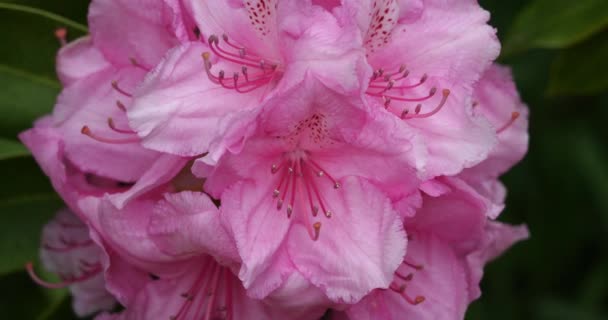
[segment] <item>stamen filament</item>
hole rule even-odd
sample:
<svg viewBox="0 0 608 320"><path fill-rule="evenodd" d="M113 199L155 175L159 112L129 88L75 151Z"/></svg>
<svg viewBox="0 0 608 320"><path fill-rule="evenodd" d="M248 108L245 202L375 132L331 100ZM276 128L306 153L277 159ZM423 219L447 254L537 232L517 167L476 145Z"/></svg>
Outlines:
<svg viewBox="0 0 608 320"><path fill-rule="evenodd" d="M511 115L511 117L507 123L506 123L498 129L496 131L497 134L499 134L504 131L511 126L512 126L515 121L519 118L520 114L519 112L513 112Z"/></svg>
<svg viewBox="0 0 608 320"><path fill-rule="evenodd" d="M81 133L88 136L93 139L100 142L112 144L127 144L140 142L138 137L122 139L116 139L103 137L96 135L92 132L91 131L89 127L85 125L81 128Z"/></svg>

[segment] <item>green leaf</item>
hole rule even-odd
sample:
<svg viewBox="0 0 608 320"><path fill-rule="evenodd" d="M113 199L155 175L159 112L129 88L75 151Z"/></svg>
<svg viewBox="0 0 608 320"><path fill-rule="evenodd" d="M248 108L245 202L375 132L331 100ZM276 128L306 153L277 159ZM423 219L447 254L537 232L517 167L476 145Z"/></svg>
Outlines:
<svg viewBox="0 0 608 320"><path fill-rule="evenodd" d="M29 155L29 151L21 144L15 141L10 140L6 139L0 137L0 160L3 160L12 158L25 156Z"/></svg>
<svg viewBox="0 0 608 320"><path fill-rule="evenodd" d="M574 319L581 320L603 320L607 319L606 315L602 315L590 310L583 308L568 301L547 300L541 302L538 306L538 310L539 316L535 319L560 320L570 320Z"/></svg>
<svg viewBox="0 0 608 320"><path fill-rule="evenodd" d="M36 260L38 255L40 234L42 227L54 214L63 204L55 194L49 194L24 196L20 198L10 199L3 199L0 205L0 226L0 274L5 274L23 269L26 262Z"/></svg>
<svg viewBox="0 0 608 320"><path fill-rule="evenodd" d="M62 16L42 9L30 7L25 5L6 3L0 2L0 9L9 10L31 14L46 18L47 19L52 20L58 23L75 29L87 33L88 31L86 26Z"/></svg>
<svg viewBox="0 0 608 320"><path fill-rule="evenodd" d="M56 317L57 313L69 299L68 291L64 289L58 290L50 290L39 286L33 282L25 272L21 272L5 276L0 278L0 287L6 290L0 291L0 313L3 319L24 319L47 320L62 319L60 320L76 319L73 316L69 317Z"/></svg>
<svg viewBox="0 0 608 320"><path fill-rule="evenodd" d="M59 84L55 81L43 76L40 76L14 68L9 67L4 65L0 65L0 136L13 138L21 131L30 127L35 119L51 111L54 104L55 98L59 91Z"/></svg>
<svg viewBox="0 0 608 320"><path fill-rule="evenodd" d="M555 96L566 95L588 95L601 92L608 89L608 48L608 30L583 43L560 53L555 61L551 71L548 91L549 95Z"/></svg>
<svg viewBox="0 0 608 320"><path fill-rule="evenodd" d="M4 179L0 187L0 275L21 270L27 261L34 261L38 256L40 234L43 226L52 218L57 210L63 205L45 176L41 171L32 157L5 159L0 167L0 176Z"/></svg>
<svg viewBox="0 0 608 320"><path fill-rule="evenodd" d="M50 12L59 9L43 3L63 3L65 8L70 8L68 1L63 0L43 1L28 1L22 0L9 3L0 0L0 30L8 30L2 33L3 44L0 48L0 64L30 73L51 79L55 79L55 57L60 45L55 36L55 29L62 27L67 27L69 40L84 35L81 24L71 21L75 19L64 18ZM80 26L76 29L69 26L71 25ZM43 11L37 7L45 8ZM22 10L14 10L18 7ZM19 32L10 32L10 30L17 31ZM31 14L36 12L41 14ZM65 9L66 13L70 11ZM46 18L53 17L53 19Z"/></svg>
<svg viewBox="0 0 608 320"><path fill-rule="evenodd" d="M536 0L531 3L519 14L509 32L505 42L503 54L508 55L532 48L564 48L585 40L608 26L608 0L580 0L576 1L566 0Z"/></svg>

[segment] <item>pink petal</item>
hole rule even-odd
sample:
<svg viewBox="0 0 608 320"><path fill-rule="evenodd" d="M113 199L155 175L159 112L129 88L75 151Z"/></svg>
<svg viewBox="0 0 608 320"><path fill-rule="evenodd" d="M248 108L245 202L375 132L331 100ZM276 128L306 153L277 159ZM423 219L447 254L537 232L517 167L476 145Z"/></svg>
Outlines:
<svg viewBox="0 0 608 320"><path fill-rule="evenodd" d="M310 219L315 221L320 220L322 225L318 241L312 241L310 226L297 224L293 226L288 241L289 256L297 269L314 284L323 290L330 299L350 303L356 302L372 290L379 287L387 287L391 280L395 269L401 262L405 251L406 239L401 222L391 205L389 199L371 184L362 179L348 178L343 181L344 184L340 191L330 190L325 191L327 201L332 207L333 216L328 219Z"/></svg>
<svg viewBox="0 0 608 320"><path fill-rule="evenodd" d="M94 0L89 9L89 24L93 41L96 45L113 64L125 66L131 65L130 59L135 59L137 63L145 68L151 68L155 66L169 49L178 43L174 33L170 28L174 14L164 2L159 0L144 0L135 2L127 0Z"/></svg>
<svg viewBox="0 0 608 320"><path fill-rule="evenodd" d="M242 266L238 276L243 282L244 287L255 297L262 298L281 285L286 277L288 271L293 268L288 264L285 250L281 248L290 226L290 222L283 212L279 212L273 202L269 201L274 187L268 184L256 184L252 182L240 182L229 189L223 194L222 201L221 214L228 229L234 237L242 262Z"/></svg>
<svg viewBox="0 0 608 320"><path fill-rule="evenodd" d="M470 302L476 299L481 295L481 291L479 287L479 283L483 275L483 268L486 263L494 259L516 243L529 238L529 231L525 225L513 226L497 222L488 222L485 228L485 236L479 247L479 249L469 254L466 258L466 262L468 266L469 297Z"/></svg>
<svg viewBox="0 0 608 320"><path fill-rule="evenodd" d="M98 49L94 47L90 37L84 37L74 41L63 47L58 52L56 64L58 78L64 86L68 86L74 82L81 79L110 67L110 64L106 61L104 56Z"/></svg>
<svg viewBox="0 0 608 320"><path fill-rule="evenodd" d="M239 1L205 1L185 0L185 6L191 8L195 20L205 39L212 35L221 36L225 34L231 39L248 50L268 60L279 60L277 22L278 16L277 9L278 1L274 0Z"/></svg>
<svg viewBox="0 0 608 320"><path fill-rule="evenodd" d="M488 119L493 125L496 130L504 129L498 135L498 144L491 152L488 159L473 168L467 170L466 174L470 179L481 180L489 178L494 178L504 173L516 163L522 159L528 148L528 109L521 100L514 83L509 68L493 65L486 71L474 89L474 98L477 103L475 110ZM519 116L509 125L514 113Z"/></svg>
<svg viewBox="0 0 608 320"><path fill-rule="evenodd" d="M60 132L65 143L65 151L69 160L84 171L126 182L134 181L140 177L144 171L157 156L155 152L144 149L137 143L136 135L115 132L108 126L108 119L112 118L116 126L129 131L129 127L125 120L125 114L116 106L117 100L128 99L112 88L112 82L117 81L123 90L129 90L135 86L143 76L142 72L132 68L118 70L113 68L108 68L73 84L63 90L58 99L53 115L53 125L57 127ZM80 132L85 125L93 134L110 139L122 140L135 139L134 143L122 144L100 142Z"/></svg>
<svg viewBox="0 0 608 320"><path fill-rule="evenodd" d="M256 106L264 90L256 90L248 94L242 94L230 89L225 89L221 85L211 82L205 72L202 53L209 50L202 44L190 43L177 48L170 52L167 57L146 79L137 92L134 104L128 111L129 123L142 139L145 147L184 156L197 156L209 151L211 143L225 135L231 128L238 113ZM213 66L214 73L224 68L222 63Z"/></svg>
<svg viewBox="0 0 608 320"><path fill-rule="evenodd" d="M237 278L228 269L223 268L210 258L196 259L190 263L174 266L177 271L175 276L151 281L138 293L134 301L121 314L112 316L106 315L105 319L143 320L156 319L171 319L173 315L177 320L201 318L209 311L212 319L219 317L223 314L229 314L230 319L281 319L290 315L284 311L272 310L261 302L247 297L244 289Z"/></svg>
<svg viewBox="0 0 608 320"><path fill-rule="evenodd" d="M219 212L216 206L206 194L199 192L184 191L179 193L165 195L165 199L157 204L150 222L149 231L158 247L166 253L173 256L177 259L205 254L212 254L220 260L228 260L227 262L239 261L234 242L225 231L219 220Z"/></svg>

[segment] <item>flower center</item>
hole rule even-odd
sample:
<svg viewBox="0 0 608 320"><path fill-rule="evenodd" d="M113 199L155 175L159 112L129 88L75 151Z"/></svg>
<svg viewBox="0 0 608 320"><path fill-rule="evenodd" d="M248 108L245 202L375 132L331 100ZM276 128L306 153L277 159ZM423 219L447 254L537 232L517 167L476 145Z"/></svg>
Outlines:
<svg viewBox="0 0 608 320"><path fill-rule="evenodd" d="M232 319L233 315L233 298L232 289L238 283L230 271L210 258L200 272L190 289L179 296L185 300L176 314L170 317L170 320L197 319L207 320L214 319Z"/></svg>
<svg viewBox="0 0 608 320"><path fill-rule="evenodd" d="M443 89L441 92L441 99L434 108L426 112L422 113L423 102L429 101L437 94L437 87L430 88L427 95L420 97L406 97L407 93L424 85L428 81L428 77L425 73L418 81L409 81L410 72L403 64L399 68L391 71L386 71L382 68L375 70L371 78L366 94L373 97L378 97L382 99L384 107L404 120L426 118L431 117L442 109L446 102L450 94L450 89ZM407 106L402 107L394 105L397 103L390 104L394 101L409 103L417 103L415 107Z"/></svg>
<svg viewBox="0 0 608 320"><path fill-rule="evenodd" d="M317 217L320 210L326 218L331 218L332 212L328 202L321 191L322 185L329 182L335 190L339 189L341 185L337 180L320 165L312 159L310 152L299 149L283 154L279 163L271 165L271 173L278 177L272 196L276 201L276 206L277 210L281 210L286 203L287 218L291 218L296 204L296 200L304 202L297 208L304 208L308 207L313 218ZM317 221L311 224L310 218L308 214L302 214L302 217L308 227L309 233L313 240L318 240L321 227L321 222Z"/></svg>
<svg viewBox="0 0 608 320"><path fill-rule="evenodd" d="M234 70L230 72L223 70L219 70L216 75L212 71L211 52L204 52L202 55L206 72L211 81L228 89L233 89L240 93L245 93L250 92L267 85L277 80L282 73L279 63L266 60L250 52L245 48L234 43L225 35L222 36L223 42L221 47L219 37L215 35L211 35L208 39L208 44L212 53L222 61L237 65Z"/></svg>

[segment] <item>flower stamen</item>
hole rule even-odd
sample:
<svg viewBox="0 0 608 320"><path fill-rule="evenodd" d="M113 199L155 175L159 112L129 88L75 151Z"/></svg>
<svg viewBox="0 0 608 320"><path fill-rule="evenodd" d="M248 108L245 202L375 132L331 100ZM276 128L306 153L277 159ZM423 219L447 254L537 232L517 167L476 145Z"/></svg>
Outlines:
<svg viewBox="0 0 608 320"><path fill-rule="evenodd" d="M496 131L497 134L499 134L503 132L514 124L515 121L520 117L520 113L518 112L512 112L510 119L503 125L498 129Z"/></svg>
<svg viewBox="0 0 608 320"><path fill-rule="evenodd" d="M111 86L112 84L113 89L120 93L121 94L127 97L132 98L133 96L132 94L127 92L121 88L119 86L117 81L112 81Z"/></svg>
<svg viewBox="0 0 608 320"><path fill-rule="evenodd" d="M100 273L103 269L100 263L91 263L84 261L80 261L79 266L80 276L75 276L59 275L62 281L57 283L52 283L42 279L38 276L34 270L32 262L27 262L25 266L26 270L33 281L42 286L51 289L59 289L67 287L73 284L85 281L90 279Z"/></svg>
<svg viewBox="0 0 608 320"><path fill-rule="evenodd" d="M117 139L104 137L94 134L89 127L85 125L81 128L81 133L97 141L105 143L114 144L127 144L140 142L138 137L121 139Z"/></svg>
<svg viewBox="0 0 608 320"><path fill-rule="evenodd" d="M209 47L212 53L221 59L241 66L240 72L233 72L232 82L225 82L225 70L220 70L217 75L213 74L211 70L213 65L210 60L211 56L210 52L206 52L202 54L206 73L211 81L222 86L227 89L233 89L240 93L248 93L268 84L275 79L277 70L279 65L275 63L268 64L264 59L253 54L248 53L246 49L238 46L230 41L226 35L222 36L223 42L228 46L230 50L235 50L236 53L228 51L220 46L220 41L219 37L215 35L211 35L208 39ZM253 74L249 71L249 67L260 72ZM242 79L239 74L243 75Z"/></svg>

